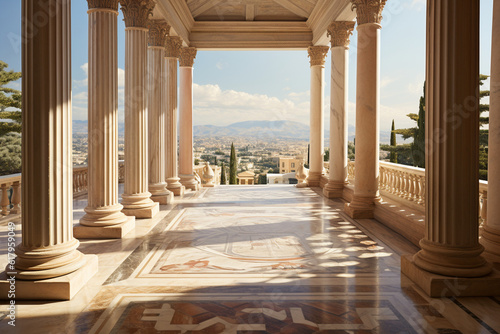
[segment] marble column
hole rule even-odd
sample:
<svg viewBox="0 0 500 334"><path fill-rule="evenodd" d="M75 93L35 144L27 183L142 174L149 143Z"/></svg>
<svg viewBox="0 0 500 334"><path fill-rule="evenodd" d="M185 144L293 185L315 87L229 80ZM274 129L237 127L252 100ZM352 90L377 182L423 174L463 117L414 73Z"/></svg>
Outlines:
<svg viewBox="0 0 500 334"><path fill-rule="evenodd" d="M488 158L488 201L491 203L500 203L500 165L500 1L494 1L493 6L492 52L491 57L490 98ZM486 220L483 225L481 241L487 252L500 257L500 205L489 205L487 209L487 215Z"/></svg>
<svg viewBox="0 0 500 334"><path fill-rule="evenodd" d="M358 31L356 101L356 141L355 160L356 168L354 193L351 203L345 205L345 212L352 218L373 218L373 213L376 201L380 200L378 185L379 177L379 93L380 69L380 22L382 18L381 13L387 0L377 0L373 1L363 0L351 0L357 14Z"/></svg>
<svg viewBox="0 0 500 334"><path fill-rule="evenodd" d="M470 278L484 276L491 272L492 266L482 256L483 249L478 240L479 194L478 174L479 146L479 0L464 1L444 0L428 0L427 7L426 127L426 207L425 236L420 242L421 250L411 258L402 257L402 272L432 296L447 295L444 291L451 277L470 279L458 280L452 285L458 290L451 294L462 296L492 294L500 288L500 279L490 281L482 279L475 281Z"/></svg>
<svg viewBox="0 0 500 334"><path fill-rule="evenodd" d="M118 201L118 80L117 49L117 29L118 1L88 0L89 9L88 13L89 17L88 109L88 204L85 210L86 214L80 221L80 225L75 226L74 235L78 238L121 238L135 227L135 217L127 217L122 211L123 207Z"/></svg>
<svg viewBox="0 0 500 334"><path fill-rule="evenodd" d="M149 30L148 65L148 125L149 175L149 190L152 195L152 200L161 204L170 204L173 200L173 193L167 190L166 173L166 152L165 148L166 114L166 109L163 105L163 99L165 83L164 82L164 49L165 41L171 27L163 20L149 20L148 26Z"/></svg>
<svg viewBox="0 0 500 334"><path fill-rule="evenodd" d="M195 178L193 170L193 124L192 120L193 104L193 93L192 89L193 81L193 65L197 50L192 47L182 47L180 55L180 89L179 112L179 170L180 182L188 189L195 190L199 190L199 184Z"/></svg>
<svg viewBox="0 0 500 334"><path fill-rule="evenodd" d="M328 34L331 38L331 56L332 60L331 71L330 136L329 180L323 190L324 195L329 198L342 197L344 187L347 183L347 174L348 162L347 158L348 128L347 118L348 114L347 108L348 104L348 60L349 38L356 22L348 21L331 22L327 30Z"/></svg>
<svg viewBox="0 0 500 334"><path fill-rule="evenodd" d="M324 167L323 161L324 153L324 69L325 59L329 50L329 46L312 46L308 48L308 54L310 59L311 73L311 84L310 119L310 158L309 173L306 181L308 186L315 187L319 186Z"/></svg>
<svg viewBox="0 0 500 334"><path fill-rule="evenodd" d="M85 256L77 250L80 242L73 237L73 205L72 130L71 87L71 19L70 0L22 1L22 31L25 38L22 50L23 81L22 86L23 119L22 128L23 153L22 158L22 242L15 248L16 258L6 269L7 275L16 277L16 299L70 299L97 271L97 259L95 255ZM9 284L4 274L0 278L0 291L5 297ZM54 15L47 15L43 25L33 26L39 13L50 13ZM62 287L57 285L66 282Z"/></svg>
<svg viewBox="0 0 500 334"><path fill-rule="evenodd" d="M165 133L166 159L166 173L167 189L172 192L177 196L183 196L185 188L180 182L178 175L178 152L177 129L177 114L178 110L177 101L177 68L182 42L181 38L176 36L167 36L165 47L164 70L164 87L162 107L164 107L167 121L167 129Z"/></svg>
<svg viewBox="0 0 500 334"><path fill-rule="evenodd" d="M152 218L159 210L159 203L151 201L151 194L148 190L148 162L147 99L147 41L148 35L147 22L155 4L153 0L120 0L121 8L123 12L126 29L125 36L125 146L125 177L124 192L122 196L123 212L128 215L138 218Z"/></svg>

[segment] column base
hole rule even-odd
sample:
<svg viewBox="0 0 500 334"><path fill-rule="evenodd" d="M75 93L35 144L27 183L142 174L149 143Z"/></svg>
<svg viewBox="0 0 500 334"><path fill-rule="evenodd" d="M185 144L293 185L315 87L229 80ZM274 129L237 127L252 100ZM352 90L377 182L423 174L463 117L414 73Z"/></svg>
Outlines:
<svg viewBox="0 0 500 334"><path fill-rule="evenodd" d="M145 208L138 208L128 207L124 206L124 210L123 208L122 211L125 215L130 216L134 216L138 219L145 218L147 219L152 218L159 212L159 203L155 202L150 206Z"/></svg>
<svg viewBox="0 0 500 334"><path fill-rule="evenodd" d="M476 278L463 278L448 276L444 276L432 273L422 269L416 265L411 255L405 255L401 257L401 272L404 274L418 286L431 298L453 296L457 297L488 296L495 296L500 295L500 272L494 269L489 275Z"/></svg>
<svg viewBox="0 0 500 334"><path fill-rule="evenodd" d="M304 181L299 183L295 186L298 188L304 188L309 187L308 183Z"/></svg>
<svg viewBox="0 0 500 334"><path fill-rule="evenodd" d="M212 187L216 186L212 183L213 184L203 184L202 187Z"/></svg>
<svg viewBox="0 0 500 334"><path fill-rule="evenodd" d="M86 226L79 224L73 227L73 234L75 238L80 239L120 239L135 228L135 217L127 216L127 220L122 224L106 226Z"/></svg>
<svg viewBox="0 0 500 334"><path fill-rule="evenodd" d="M319 187L320 185L321 180L321 176L324 174L320 172L313 172L309 171L306 181L309 187Z"/></svg>
<svg viewBox="0 0 500 334"><path fill-rule="evenodd" d="M200 188L200 186L195 177L194 174L187 174L183 175L180 175L180 181L183 186L187 189L190 189L194 191L198 191Z"/></svg>
<svg viewBox="0 0 500 334"><path fill-rule="evenodd" d="M151 198L154 202L158 202L159 204L164 205L170 204L174 202L174 193L169 191L168 193L159 195L152 195Z"/></svg>
<svg viewBox="0 0 500 334"><path fill-rule="evenodd" d="M329 181L325 186L323 189L323 195L328 198L341 198L343 195L344 183L338 183Z"/></svg>
<svg viewBox="0 0 500 334"><path fill-rule="evenodd" d="M353 200L349 203L344 204L344 211L350 218L355 219L373 219L374 217L375 204L373 203L378 199L373 197L366 197L356 196L354 193Z"/></svg>
<svg viewBox="0 0 500 334"><path fill-rule="evenodd" d="M480 243L485 247L485 252L491 254L495 256L500 257L500 231L492 228L485 224L482 229L482 235L481 233Z"/></svg>
<svg viewBox="0 0 500 334"><path fill-rule="evenodd" d="M98 271L98 259L97 255L83 255L86 263L79 269L69 274L55 278L31 281L15 280L15 300L69 300L73 298ZM0 273L0 299L7 300L11 285L7 278L11 277L5 272Z"/></svg>
<svg viewBox="0 0 500 334"><path fill-rule="evenodd" d="M185 192L185 187L181 185L180 187L168 187L166 188L174 194L174 196L183 196Z"/></svg>

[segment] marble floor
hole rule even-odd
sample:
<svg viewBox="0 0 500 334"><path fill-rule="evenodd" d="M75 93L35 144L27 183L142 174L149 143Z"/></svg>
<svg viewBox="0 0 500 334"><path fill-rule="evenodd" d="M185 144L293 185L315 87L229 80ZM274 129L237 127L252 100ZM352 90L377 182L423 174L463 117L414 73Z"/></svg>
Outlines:
<svg viewBox="0 0 500 334"><path fill-rule="evenodd" d="M342 200L329 200L320 195L322 189L298 189L289 185L266 186L226 186L209 188L177 198L174 204L162 207L156 218L137 220L136 229L120 240L81 240L80 250L87 254L98 254L100 272L69 302L18 302L16 328L7 325L7 304L0 305L0 333L290 333L441 333L500 333L500 297L464 298L428 298L400 272L400 255L415 253L418 248L374 220L352 220L342 213ZM0 225L0 267L6 264L6 223ZM75 224L82 213L87 201L83 198L75 200Z"/></svg>

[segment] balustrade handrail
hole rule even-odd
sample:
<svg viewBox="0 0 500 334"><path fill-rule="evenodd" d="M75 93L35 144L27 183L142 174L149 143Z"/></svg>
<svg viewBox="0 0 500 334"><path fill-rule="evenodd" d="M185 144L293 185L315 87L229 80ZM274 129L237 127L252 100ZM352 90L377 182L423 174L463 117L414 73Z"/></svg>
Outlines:
<svg viewBox="0 0 500 334"><path fill-rule="evenodd" d="M403 202L421 210L425 207L425 168L421 168L383 161L379 161L379 189L383 197L387 196L395 200ZM479 205L480 209L480 217L483 221L486 217L487 211L487 194L488 182L483 180L479 180L479 189L480 201ZM355 161L348 161L348 178L351 184L355 177Z"/></svg>

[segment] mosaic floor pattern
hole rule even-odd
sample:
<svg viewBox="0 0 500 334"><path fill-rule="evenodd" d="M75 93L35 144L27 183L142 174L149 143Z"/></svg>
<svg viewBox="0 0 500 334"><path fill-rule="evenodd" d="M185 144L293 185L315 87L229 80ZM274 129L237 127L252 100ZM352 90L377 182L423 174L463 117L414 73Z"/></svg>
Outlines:
<svg viewBox="0 0 500 334"><path fill-rule="evenodd" d="M153 220L141 220L135 234L119 241L82 241L82 251L99 255L100 273L72 302L52 303L53 309L40 311L43 305L20 305L20 315L26 318L20 325L23 333L37 325L40 333L208 333L298 333L438 333L443 334L466 333L496 333L500 331L500 298L455 298L429 299L405 277L400 275L400 255L416 251L415 247L374 220L353 221L342 213L343 201L326 199L316 193L320 189L298 189L292 186L228 186L202 190L196 194L189 194L172 205L162 207L161 216ZM50 324L47 320L59 319L58 325ZM0 333L6 328L3 320L0 324Z"/></svg>

